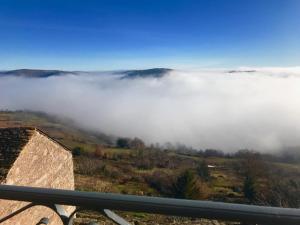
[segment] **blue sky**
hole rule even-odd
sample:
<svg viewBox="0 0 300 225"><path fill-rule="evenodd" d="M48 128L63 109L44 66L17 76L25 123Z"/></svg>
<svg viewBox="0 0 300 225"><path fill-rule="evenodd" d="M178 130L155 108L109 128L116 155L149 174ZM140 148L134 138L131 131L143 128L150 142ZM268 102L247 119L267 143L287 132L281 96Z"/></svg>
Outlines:
<svg viewBox="0 0 300 225"><path fill-rule="evenodd" d="M163 0L44 0L0 0L0 69L33 68L79 70L103 70L160 67L185 68L216 67L262 66L300 66L300 0Z"/></svg>

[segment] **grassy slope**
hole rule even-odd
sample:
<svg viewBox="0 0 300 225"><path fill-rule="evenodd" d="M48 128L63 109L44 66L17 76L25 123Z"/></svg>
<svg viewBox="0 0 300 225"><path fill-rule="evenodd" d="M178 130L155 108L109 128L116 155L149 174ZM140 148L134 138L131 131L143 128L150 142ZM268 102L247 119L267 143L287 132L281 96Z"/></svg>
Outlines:
<svg viewBox="0 0 300 225"><path fill-rule="evenodd" d="M156 171L164 172L172 175L180 172L190 165L199 163L203 158L195 156L189 156L173 152L168 152L163 155L171 160L176 160L179 166L173 169L156 167L149 169L140 169L135 166L133 161L138 160L139 154L134 150L127 150L115 148L106 148L102 151L107 154L107 158L99 160L99 165L101 164L101 171L96 174L84 175L78 172L78 168L79 162L85 158L81 156L74 158L75 170L75 177L76 189L80 190L112 192L141 195L150 195L155 196L160 194L139 177L150 175ZM97 145L102 143L106 143L107 139L104 135L87 132L74 127L71 122L67 122L38 113L26 112L0 112L0 127L13 126L33 126L39 128L70 149L76 146L81 146L88 152L93 152ZM208 164L216 165L216 168L210 170L212 178L210 185L210 192L209 199L223 200L235 202L239 202L243 197L241 193L242 183L242 179L237 174L234 168L235 159L215 158L206 158ZM161 218L161 223L165 223L170 217L150 217L143 214L127 214L135 217L138 220L144 221ZM299 170L299 166L281 163L277 165L287 170L292 173ZM94 213L89 216L94 217Z"/></svg>
<svg viewBox="0 0 300 225"><path fill-rule="evenodd" d="M98 144L105 143L105 139L101 139L101 136L98 137L94 134L79 129L71 125L72 124L40 113L24 112L20 111L21 112L0 112L0 127L13 126L33 126L38 128L45 132L50 136L58 141L70 149L79 146L85 149L85 151L94 151L96 145ZM206 160L210 164L216 165L220 167L220 169L213 169L212 172L214 187L216 194L231 189L233 185L240 185L236 178L232 177L232 171L224 170L223 167L230 163L230 159L224 161L222 158L210 158ZM145 191L144 185L138 182L132 182L128 184L115 184L112 178L103 176L99 178L103 182L111 183L116 188L112 188L112 191L123 192L135 194ZM130 163L130 158L125 157L125 159L111 160L112 159L102 160L105 164L117 169L121 163L122 165ZM127 155L135 151L133 150L127 150L115 148L106 148L104 152L115 155ZM201 158L197 157L182 155L172 152L167 155L178 158L182 160L188 159L196 162L201 160ZM151 173L155 170L162 170L167 171L168 169L155 168L150 170L142 170L136 169L134 173ZM81 184L82 185L78 185L78 188L87 190L88 188ZM82 176L78 174L77 178L81 178L85 180L90 180L86 177L82 178ZM155 191L148 187L148 191L155 193ZM93 181L97 181L97 177L93 176ZM177 168L176 170L180 170L183 168Z"/></svg>

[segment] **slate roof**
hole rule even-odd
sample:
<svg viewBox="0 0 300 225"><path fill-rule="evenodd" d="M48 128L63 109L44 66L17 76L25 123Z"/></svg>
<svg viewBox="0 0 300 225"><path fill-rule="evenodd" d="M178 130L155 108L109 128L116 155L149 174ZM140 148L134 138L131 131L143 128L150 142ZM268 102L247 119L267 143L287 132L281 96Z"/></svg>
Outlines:
<svg viewBox="0 0 300 225"><path fill-rule="evenodd" d="M33 134L36 130L35 128L25 127L19 127L15 128L0 128L0 183L3 181L12 165L19 155L20 152L30 139Z"/></svg>

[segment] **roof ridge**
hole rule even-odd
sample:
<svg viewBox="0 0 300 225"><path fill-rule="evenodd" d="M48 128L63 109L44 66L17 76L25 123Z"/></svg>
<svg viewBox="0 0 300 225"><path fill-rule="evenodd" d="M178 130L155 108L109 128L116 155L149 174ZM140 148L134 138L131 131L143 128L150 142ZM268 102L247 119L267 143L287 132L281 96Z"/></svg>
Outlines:
<svg viewBox="0 0 300 225"><path fill-rule="evenodd" d="M64 148L65 150L71 152L71 150L65 146L65 145L60 142L56 140L50 136L45 132L40 129L41 128L34 127L34 129L37 133L38 132L43 135L50 139L52 141Z"/></svg>
<svg viewBox="0 0 300 225"><path fill-rule="evenodd" d="M58 144L64 148L66 150L70 152L71 150L65 146L65 145L60 142L56 140L50 136L45 132L39 128L38 127L30 126L10 126L8 127L0 127L0 129L4 130L5 129L21 129L30 130L38 132L43 135L50 139L52 141Z"/></svg>

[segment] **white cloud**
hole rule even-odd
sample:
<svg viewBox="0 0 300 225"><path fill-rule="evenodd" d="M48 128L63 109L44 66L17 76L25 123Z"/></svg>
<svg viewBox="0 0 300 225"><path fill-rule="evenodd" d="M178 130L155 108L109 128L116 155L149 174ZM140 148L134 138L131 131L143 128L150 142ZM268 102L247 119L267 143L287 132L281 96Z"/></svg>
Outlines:
<svg viewBox="0 0 300 225"><path fill-rule="evenodd" d="M242 148L252 148L266 151L287 146L300 145L300 68L250 68L258 71L254 73L245 73L241 72L232 74L220 70L194 71L175 71L160 79L118 79L118 76L107 73L73 76L52 77L45 79L28 79L13 77L0 77L0 109L25 109L42 111L71 118L79 125L91 129L119 136L140 137L148 142L179 142L199 148L218 148L230 151Z"/></svg>

